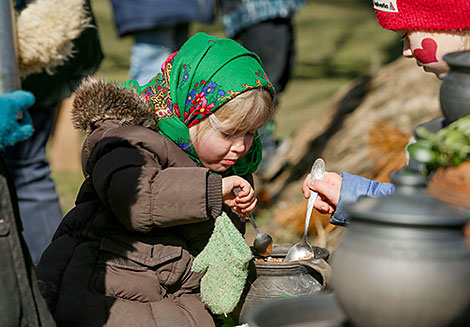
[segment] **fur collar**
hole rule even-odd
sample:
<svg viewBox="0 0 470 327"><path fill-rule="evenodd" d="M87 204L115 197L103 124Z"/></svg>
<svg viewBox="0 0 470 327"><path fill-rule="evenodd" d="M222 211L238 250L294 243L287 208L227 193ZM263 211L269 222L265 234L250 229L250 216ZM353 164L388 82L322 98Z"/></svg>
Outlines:
<svg viewBox="0 0 470 327"><path fill-rule="evenodd" d="M94 123L100 120L111 119L120 120L120 124L138 124L158 131L158 126L153 112L153 108L144 100L146 99L134 89L125 88L113 82L108 82L90 76L84 80L76 91L73 102L72 115L72 121L75 127L89 133L93 130Z"/></svg>
<svg viewBox="0 0 470 327"><path fill-rule="evenodd" d="M18 42L19 71L21 76L26 76L32 73L40 72L45 69L48 73L52 74L53 68L63 65L63 63L73 56L74 50L73 40L77 38L86 28L92 27L91 22L91 16L88 14L85 0L69 0L65 1L49 0L35 0L28 4L26 8L17 14L16 23Z"/></svg>

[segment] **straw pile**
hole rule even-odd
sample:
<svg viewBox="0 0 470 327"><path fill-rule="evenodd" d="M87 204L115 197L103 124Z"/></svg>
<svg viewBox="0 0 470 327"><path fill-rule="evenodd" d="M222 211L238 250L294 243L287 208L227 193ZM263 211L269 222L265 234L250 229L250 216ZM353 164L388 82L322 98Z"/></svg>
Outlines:
<svg viewBox="0 0 470 327"><path fill-rule="evenodd" d="M292 137L292 146L287 154L288 164L275 180L265 184L261 188L264 192L263 196L274 203L284 203L284 208L275 210L275 219L278 224L293 230L302 236L307 204L300 189L303 180L315 158L320 157L325 159L327 171L340 172L344 171L381 181L388 181L389 172L404 166L406 162L405 147L412 133L413 127L420 123L440 116L439 93L440 82L434 75L425 73L418 69L413 61L400 58L381 69L373 78L357 80L338 92L322 111L322 115L309 122ZM326 216L315 213L312 217L309 235L317 235L315 243L333 250L342 229L330 225Z"/></svg>

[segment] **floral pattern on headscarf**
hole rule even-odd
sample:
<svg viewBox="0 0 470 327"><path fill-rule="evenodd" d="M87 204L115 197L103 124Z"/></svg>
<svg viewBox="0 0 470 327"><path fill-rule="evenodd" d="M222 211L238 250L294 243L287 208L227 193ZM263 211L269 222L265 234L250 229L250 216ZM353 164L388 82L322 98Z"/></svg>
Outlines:
<svg viewBox="0 0 470 327"><path fill-rule="evenodd" d="M260 59L255 54L250 52L234 41L230 39L219 38L202 33L198 33L189 39L178 52L172 54L162 66L162 72L158 74L146 85L140 86L134 81L128 81L123 85L136 88L153 107L161 133L170 139L187 153L193 160L200 162L189 137L189 129L214 112L228 101L245 91L256 88L265 88L274 98L274 89L263 70ZM257 136L250 149L232 168L235 173L241 175L254 172L261 161L261 142Z"/></svg>

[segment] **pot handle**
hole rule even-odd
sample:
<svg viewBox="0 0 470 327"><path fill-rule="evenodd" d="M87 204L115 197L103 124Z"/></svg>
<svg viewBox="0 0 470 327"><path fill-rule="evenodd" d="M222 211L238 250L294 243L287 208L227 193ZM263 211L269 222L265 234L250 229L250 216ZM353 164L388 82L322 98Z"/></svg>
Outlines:
<svg viewBox="0 0 470 327"><path fill-rule="evenodd" d="M331 267L324 259L318 258L320 259L299 260L298 263L314 270L320 274L323 280L322 285L322 291L329 290L331 285Z"/></svg>

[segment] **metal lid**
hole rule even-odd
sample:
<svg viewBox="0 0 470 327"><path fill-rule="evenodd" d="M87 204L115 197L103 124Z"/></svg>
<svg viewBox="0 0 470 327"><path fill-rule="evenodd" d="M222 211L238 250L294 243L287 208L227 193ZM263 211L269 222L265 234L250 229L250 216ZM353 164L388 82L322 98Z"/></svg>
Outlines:
<svg viewBox="0 0 470 327"><path fill-rule="evenodd" d="M469 73L470 71L470 51L466 50L467 51L460 51L449 53L443 56L443 58L446 62L451 68L453 70Z"/></svg>
<svg viewBox="0 0 470 327"><path fill-rule="evenodd" d="M356 220L364 220L390 224L430 226L463 226L469 219L456 210L444 203L428 195L426 191L426 178L414 172L401 170L396 172L391 175L392 182L395 184L395 192L389 195L381 197L372 197L364 196L354 203L345 204L344 208L351 218L352 223Z"/></svg>

